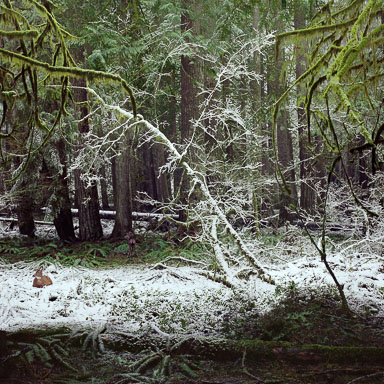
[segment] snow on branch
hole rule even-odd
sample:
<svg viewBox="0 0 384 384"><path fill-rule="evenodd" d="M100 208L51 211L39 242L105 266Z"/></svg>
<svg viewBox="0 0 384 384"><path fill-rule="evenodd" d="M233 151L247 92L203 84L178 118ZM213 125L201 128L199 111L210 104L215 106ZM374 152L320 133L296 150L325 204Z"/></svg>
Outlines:
<svg viewBox="0 0 384 384"><path fill-rule="evenodd" d="M199 172L191 167L183 155L179 153L175 146L161 130L146 120L140 114L134 117L132 113L116 105L110 105L106 104L100 95L93 89L88 87L87 90L103 107L126 118L129 123L128 128L132 130L137 127L146 129L156 136L157 140L167 147L171 157L182 166L193 183L199 186L201 192L220 222L235 241L241 253L257 272L261 279L269 283L274 284L273 279L267 274L265 266L259 261L255 257L249 249L238 232L234 229L216 200L212 196L206 183L205 177Z"/></svg>

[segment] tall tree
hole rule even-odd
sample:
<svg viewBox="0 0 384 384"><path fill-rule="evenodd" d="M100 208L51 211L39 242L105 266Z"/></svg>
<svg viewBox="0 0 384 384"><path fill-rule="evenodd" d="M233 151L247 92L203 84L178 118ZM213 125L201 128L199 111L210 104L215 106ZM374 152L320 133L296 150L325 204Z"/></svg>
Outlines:
<svg viewBox="0 0 384 384"><path fill-rule="evenodd" d="M278 163L278 168L284 175L285 186L281 189L279 205L279 223L282 225L293 220L293 218L289 210L290 203L296 204L297 198L297 191L295 181L295 174L292 136L290 130L290 122L287 109L282 108L279 115L276 120L275 140L275 144L277 151L276 159ZM283 93L286 88L286 74L283 70L284 64L284 53L282 52L276 59L275 63L271 69L271 81L269 89L275 100ZM284 19L281 14L285 8L284 0L279 8L278 6L275 17L275 21L279 31L282 31L284 27Z"/></svg>
<svg viewBox="0 0 384 384"><path fill-rule="evenodd" d="M79 228L80 240L87 241L98 240L103 236L101 224L99 210L100 209L97 185L95 181L91 181L89 186L87 185L83 178L82 169L78 169L74 170L75 186L78 198ZM82 138L90 131L88 116L89 112L86 105L88 98L86 88L87 85L85 80L81 79L74 79L72 82L76 88L74 89L75 100L79 105L79 121L78 127L80 134L80 138L78 146L78 150L82 150Z"/></svg>
<svg viewBox="0 0 384 384"><path fill-rule="evenodd" d="M67 176L68 176L67 170L66 147L64 140L60 139L56 144L56 146L59 157L61 169L56 176L56 185L54 197L52 204L53 205L54 223L59 238L63 241L74 241L76 238L74 230L73 219L71 210L72 204L69 195L69 189Z"/></svg>
<svg viewBox="0 0 384 384"><path fill-rule="evenodd" d="M116 214L115 219L115 223L112 234L112 237L117 238L122 237L132 231L132 192L130 180L132 170L130 166L132 159L132 154L131 150L132 146L131 132L128 132L120 144L121 154L116 158L115 175L116 184L114 192L115 194L115 208Z"/></svg>
<svg viewBox="0 0 384 384"><path fill-rule="evenodd" d="M317 161L313 158L316 156L314 152L311 153L309 150L306 126L305 108L303 99L304 93L303 85L298 84L296 90L298 103L297 111L298 129L300 173L300 209L312 215L315 213L316 197L314 183L317 171ZM294 29L304 29L306 25L306 18L308 14L308 8L304 2L300 0L295 0L294 5ZM300 46L296 46L296 80L305 72L307 62L306 53L306 44Z"/></svg>
<svg viewBox="0 0 384 384"><path fill-rule="evenodd" d="M198 89L201 77L201 72L198 58L191 55L182 55L181 58L181 115L180 130L181 144L188 145L193 132L193 120L198 117L199 105ZM190 34L197 36L200 35L200 22L198 16L198 10L200 9L199 2L195 0L190 1L182 0L181 29L184 34L187 43L191 43ZM182 204L187 204L188 186L187 177L183 177L182 172L179 180L180 194L180 200ZM184 222L187 221L187 211L183 208L179 213L179 220Z"/></svg>

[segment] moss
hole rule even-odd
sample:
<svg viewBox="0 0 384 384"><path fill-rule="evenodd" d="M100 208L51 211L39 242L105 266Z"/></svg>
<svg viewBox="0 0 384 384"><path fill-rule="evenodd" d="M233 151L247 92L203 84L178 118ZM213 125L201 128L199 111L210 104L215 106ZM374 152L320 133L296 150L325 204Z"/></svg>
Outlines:
<svg viewBox="0 0 384 384"><path fill-rule="evenodd" d="M351 363L384 363L384 348L374 347L366 347L346 346L337 347L333 346L315 345L303 345L302 347L303 351L307 351L312 352L322 357L322 359L330 363L342 363L346 362Z"/></svg>
<svg viewBox="0 0 384 384"><path fill-rule="evenodd" d="M214 348L211 352L221 358L232 357L240 355L246 350L247 359L257 361L260 359L273 359L277 358L285 360L304 362L308 360L308 362L321 361L325 361L328 363L356 363L354 362L380 363L384 363L384 348L376 347L335 346L328 346L312 344L299 346L296 344L285 342L254 340L244 340L237 342L227 341L222 343L219 349Z"/></svg>
<svg viewBox="0 0 384 384"><path fill-rule="evenodd" d="M36 38L39 34L40 33L36 30L13 31L10 31L0 30L0 35L1 37L5 37L11 39L27 39Z"/></svg>
<svg viewBox="0 0 384 384"><path fill-rule="evenodd" d="M104 84L115 83L119 84L124 91L129 95L132 105L133 114L136 115L136 104L133 93L127 82L119 76L114 74L77 67L55 66L18 53L7 50L3 48L0 48L0 57L4 60L22 67L27 66L33 69L37 69L42 71L49 75L50 77L60 79L64 76L68 76L78 78L84 78L90 81L100 82Z"/></svg>
<svg viewBox="0 0 384 384"><path fill-rule="evenodd" d="M370 108L374 110L374 104L368 94L368 89L380 79L383 75L379 61L383 59L376 60L374 52L382 46L384 39L382 35L384 30L384 24L377 25L376 19L382 14L383 1L370 0L366 2L359 0L355 0L339 11L332 13L333 2L327 3L314 18L308 28L292 31L277 35L276 40L276 53L283 42L292 43L305 39L318 39L310 55L308 69L298 78L288 88L274 104L272 115L272 137L274 154L277 160L276 123L280 108L290 92L298 85L304 85L307 90L306 95L305 110L306 114L308 142L311 143L311 115L319 112L312 110L312 101L316 96L321 103L331 100L337 100L337 109L331 113L344 112L352 124L360 128L361 135L374 153L373 134L369 131L359 110L361 106L360 99L364 99ZM330 124L332 119L329 112L326 118L320 118L319 127L324 141L329 151L341 154L347 150L348 141L337 143L338 135ZM370 215L375 214L368 210L357 197L350 182L344 164L343 169L354 200ZM291 192L289 187L277 161L277 175L287 193ZM365 58L367 56L373 57L368 64ZM328 130L322 127L326 121Z"/></svg>
<svg viewBox="0 0 384 384"><path fill-rule="evenodd" d="M353 18L344 22L330 25L326 25L316 26L298 30L291 31L279 34L276 37L276 47L275 45L276 53L277 58L280 49L280 45L284 42L293 42L297 39L306 39L318 37L320 33L322 34L326 32L331 32L339 30L347 27L352 25L356 22L357 18Z"/></svg>

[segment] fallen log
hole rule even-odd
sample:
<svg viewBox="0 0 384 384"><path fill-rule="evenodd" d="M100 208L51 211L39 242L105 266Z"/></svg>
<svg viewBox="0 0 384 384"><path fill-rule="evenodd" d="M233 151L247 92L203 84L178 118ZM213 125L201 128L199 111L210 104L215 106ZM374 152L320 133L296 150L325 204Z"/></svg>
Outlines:
<svg viewBox="0 0 384 384"><path fill-rule="evenodd" d="M333 346L313 344L305 345L297 345L289 342L254 340L235 340L211 338L195 338L191 337L182 342L177 349L177 353L197 355L217 360L235 360L246 354L247 361L274 360L279 360L302 364L309 363L380 363L384 363L384 347L366 346ZM113 350L126 350L133 346L148 347L143 340L140 341L130 335L118 334L110 334L106 345ZM149 343L153 343L153 338Z"/></svg>
<svg viewBox="0 0 384 384"><path fill-rule="evenodd" d="M132 212L133 219L136 221L147 221L156 220L154 221L168 220L167 216L163 214L153 213ZM100 215L101 219L111 220L115 220L116 211L112 211L100 210ZM49 225L53 227L54 223L49 221L34 220L35 224L42 225ZM14 218L4 217L0 217L0 221L9 222L13 222L17 223L18 219ZM78 217L78 209L71 209L73 217ZM177 215L168 215L173 219L177 219ZM43 212L47 208L42 208Z"/></svg>
<svg viewBox="0 0 384 384"><path fill-rule="evenodd" d="M283 383L292 381L303 383L317 383L319 377L333 383L335 378L343 380L336 382L352 383L370 378L381 378L384 374L381 364L384 358L383 348L375 347L334 347L318 345L302 346L295 346L289 343L254 340L241 341L203 337L184 336L184 338L168 335L164 337L160 334L138 334L120 332L106 325L100 325L95 328L81 328L73 330L66 328L42 329L26 329L13 332L0 331L0 382L26 382L24 372L44 372L52 382L69 383L81 383L85 380L95 382L143 383L154 382L153 378L160 378L155 382L180 382L223 383L223 372L226 379L242 378L245 373L255 383ZM202 359L204 363L204 367L199 363ZM109 362L114 361L112 369ZM209 361L209 370L207 364L207 357Z"/></svg>
<svg viewBox="0 0 384 384"><path fill-rule="evenodd" d="M53 226L54 224L55 223L51 222L35 220L34 222L35 224L44 225L48 225ZM18 221L18 219L14 218L10 218L0 217L0 221L10 222L14 222L17 223Z"/></svg>
<svg viewBox="0 0 384 384"><path fill-rule="evenodd" d="M177 219L179 217L176 215L165 215L160 213L140 212L132 212L132 216L134 220L141 221L149 221L153 219L158 220L163 220L163 219L167 220L167 216L173 219ZM103 219L107 219L114 220L116 215L116 211L112 210L100 210L99 213L101 218ZM73 217L78 217L79 213L78 214L78 209L74 208L71 209L71 210ZM46 208L42 208L42 211L46 211L48 209Z"/></svg>

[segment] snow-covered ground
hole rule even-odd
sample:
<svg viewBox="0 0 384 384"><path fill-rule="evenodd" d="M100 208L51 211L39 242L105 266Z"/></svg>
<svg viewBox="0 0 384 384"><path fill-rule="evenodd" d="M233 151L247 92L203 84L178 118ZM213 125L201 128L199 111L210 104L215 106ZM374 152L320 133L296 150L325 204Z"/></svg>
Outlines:
<svg viewBox="0 0 384 384"><path fill-rule="evenodd" d="M0 330L10 330L33 326L38 327L65 325L71 327L92 327L105 324L127 332L155 332L161 335L218 335L228 331L228 323L242 316L252 317L269 310L282 296L276 293L290 285L307 292L319 292L330 287L335 290L334 285L317 252L311 249L309 240L296 238L294 243L280 243L265 250L263 262L279 288L261 281L253 275L243 283L241 290L235 292L231 289L204 276L205 271L197 267L149 266L135 267L129 266L112 269L91 270L83 268L71 268L53 264L46 267L44 273L52 278L53 284L42 289L32 287L33 275L39 265L21 262L10 264L0 259ZM384 317L384 265L382 234L376 239L360 239L338 244L330 243L328 260L344 290L352 308L362 313L368 311L378 317ZM52 235L49 231L45 237ZM8 229L6 235L11 236Z"/></svg>
<svg viewBox="0 0 384 384"><path fill-rule="evenodd" d="M250 300L256 305L252 311L259 313L268 310L276 299L275 287L256 279L249 281L242 293L234 293L231 289L212 281L201 275L201 270L190 267L170 267L164 268L124 267L116 269L92 270L63 267L58 265L49 265L44 272L52 278L53 284L42 289L32 288L33 274L38 266L21 262L14 264L0 263L0 329L8 330L34 326L38 327L64 325L71 327L88 326L92 327L104 323L129 332L156 332L160 334L185 335L219 335L230 318L237 315ZM384 316L384 268L383 263L365 258L352 262L340 255L329 259L340 281L344 285L347 296L353 308L363 312L368 310L380 317ZM274 265L271 274L280 286L284 286L293 281L298 288L303 287L315 290L332 285L332 280L317 256L298 259L283 265Z"/></svg>

